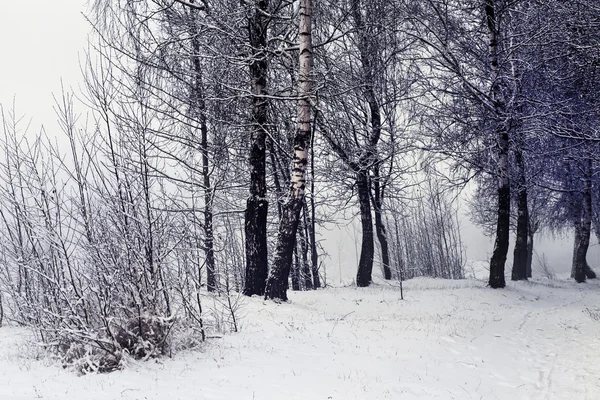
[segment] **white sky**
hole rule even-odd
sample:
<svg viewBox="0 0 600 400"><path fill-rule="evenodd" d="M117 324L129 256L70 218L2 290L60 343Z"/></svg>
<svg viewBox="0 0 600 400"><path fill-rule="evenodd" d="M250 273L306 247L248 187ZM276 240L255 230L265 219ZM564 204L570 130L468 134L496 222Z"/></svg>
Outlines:
<svg viewBox="0 0 600 400"><path fill-rule="evenodd" d="M17 114L24 114L35 119L31 129L38 128L43 122L49 130L55 128L52 93L60 93L60 78L64 80L66 87L77 86L80 77L79 56L83 57L87 36L90 28L81 13L86 9L86 0L32 0L28 1L12 0L0 0L0 67L0 103L6 108L12 107L13 96L16 96Z"/></svg>
<svg viewBox="0 0 600 400"><path fill-rule="evenodd" d="M81 13L86 10L87 0L31 0L27 1L11 0L0 0L0 103L6 108L12 107L12 99L16 96L17 113L33 119L32 129L37 130L43 123L51 137L57 128L56 118L54 114L52 94L60 94L60 80L63 79L66 88L72 87L77 91L80 80L80 59L83 60L84 51L91 28ZM349 230L325 233L328 242L327 246L331 257L328 262L329 269L334 271L340 263L347 264L349 268L355 268L355 247L354 240L359 239ZM571 261L571 239L555 240L546 239L538 242L537 252L545 253L551 266L559 272L569 271ZM477 260L487 260L492 251L492 241L482 235L480 231L465 217L463 221L463 239L467 247L467 258ZM598 266L598 247L596 244L587 259L593 268ZM510 265L512 258L512 248L508 258ZM352 277L353 271L347 271Z"/></svg>

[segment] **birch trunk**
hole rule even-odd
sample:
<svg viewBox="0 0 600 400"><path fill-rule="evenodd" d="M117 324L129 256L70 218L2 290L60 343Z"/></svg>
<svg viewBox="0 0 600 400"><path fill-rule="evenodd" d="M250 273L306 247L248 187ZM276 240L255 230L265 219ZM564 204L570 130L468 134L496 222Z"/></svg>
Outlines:
<svg viewBox="0 0 600 400"><path fill-rule="evenodd" d="M308 162L308 152L311 141L311 105L310 98L312 91L312 50L311 21L312 7L311 0L300 0L299 41L299 80L298 129L294 139L294 156L288 197L282 207L283 211L280 223L274 262L267 281L265 298L286 301L287 297L288 281L300 215L304 200L306 185L306 174Z"/></svg>

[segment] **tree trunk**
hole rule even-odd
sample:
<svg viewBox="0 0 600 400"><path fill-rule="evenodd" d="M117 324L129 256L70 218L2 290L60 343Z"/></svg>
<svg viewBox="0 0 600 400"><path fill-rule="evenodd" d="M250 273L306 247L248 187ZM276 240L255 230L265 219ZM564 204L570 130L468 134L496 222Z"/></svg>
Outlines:
<svg viewBox="0 0 600 400"><path fill-rule="evenodd" d="M311 138L311 177L310 184L311 188L310 203L310 220L307 224L308 231L308 235L310 239L311 263L311 268L313 280L313 288L317 289L321 287L319 272L318 257L316 238L316 217L315 194L315 185L314 142L314 134ZM304 211L308 216L308 206L306 201L304 207L305 207Z"/></svg>
<svg viewBox="0 0 600 400"><path fill-rule="evenodd" d="M505 275L504 277L505 266L509 245L510 215L510 187L507 170L508 156L508 135L503 133L502 138L503 145L500 145L506 149L501 151L499 165L499 174L497 228L496 233L496 237L493 254L490 263L490 272L489 285L493 288L501 288L505 287Z"/></svg>
<svg viewBox="0 0 600 400"><path fill-rule="evenodd" d="M364 171L358 171L356 180L361 219L362 235L362 243L356 282L357 286L362 287L369 286L372 281L372 273L374 254L373 224L370 203L370 192L368 172Z"/></svg>
<svg viewBox="0 0 600 400"><path fill-rule="evenodd" d="M586 281L586 272L587 262L586 258L589 245L589 236L586 237L585 229L582 222L575 229L575 235L573 257L573 264L571 273L571 277L575 279L577 283L582 283Z"/></svg>
<svg viewBox="0 0 600 400"><path fill-rule="evenodd" d="M591 192L591 180L589 176L585 177L585 187L582 194L583 205L579 222L575 225L574 259L571 276L579 283L585 282L588 275L595 277L595 273L591 269L587 263L587 253L589 246L591 231L592 205ZM591 161L588 160L588 167L587 174L591 174Z"/></svg>
<svg viewBox="0 0 600 400"><path fill-rule="evenodd" d="M384 276L385 280L390 280L392 276L390 266L390 258L386 227L383 221L383 196L379 173L379 167L377 166L374 172L374 176L373 189L374 193L373 200L373 205L375 217L375 222L376 232L380 246L381 252Z"/></svg>
<svg viewBox="0 0 600 400"><path fill-rule="evenodd" d="M311 272L311 267L309 263L308 256L308 246L307 235L308 231L307 227L308 223L307 217L305 213L306 209L306 197L302 208L301 227L299 233L299 239L297 239L301 253L301 273L303 285L303 290L312 290L313 288Z"/></svg>
<svg viewBox="0 0 600 400"><path fill-rule="evenodd" d="M264 294L267 275L267 229L266 224L267 218L268 204L266 200L260 199L249 198L247 202L247 207L245 213L246 254L246 270L245 285L243 293L248 296Z"/></svg>
<svg viewBox="0 0 600 400"><path fill-rule="evenodd" d="M596 279L597 277L597 275L593 269L586 263L585 268L585 274L587 279Z"/></svg>
<svg viewBox="0 0 600 400"><path fill-rule="evenodd" d="M586 281L587 269L591 270L588 265L586 260L588 251L591 233L592 206L591 189L591 161L588 159L587 164L585 180L585 186L582 195L582 199L583 203L579 220L575 225L574 260L572 270L572 276L578 283L582 283Z"/></svg>
<svg viewBox="0 0 600 400"><path fill-rule="evenodd" d="M300 212L303 206L306 186L306 173L308 161L308 152L311 141L311 106L310 97L312 93L312 50L311 21L312 7L311 0L300 0L299 43L299 91L298 130L294 138L294 156L290 181L291 185L289 194L282 208L283 212L280 223L274 263L269 276L265 292L265 299L279 299L283 301L287 301L288 278L292 260L292 255L299 223Z"/></svg>
<svg viewBox="0 0 600 400"><path fill-rule="evenodd" d="M498 29L496 17L494 0L486 0L485 10L489 35L489 62L491 71L492 93L492 99L494 103L494 108L496 128L496 136L498 151L498 168L497 172L498 186L498 207L496 237L493 254L490 263L490 272L489 285L493 288L501 288L505 287L504 269L509 245L510 213L510 184L508 172L508 160L509 138L507 127L505 121L503 97L500 89L498 55Z"/></svg>
<svg viewBox="0 0 600 400"><path fill-rule="evenodd" d="M357 285L361 287L368 286L372 280L372 271L374 254L373 233L373 228L370 201L371 197L369 179L369 170L371 166L377 164L377 147L381 134L381 114L374 86L376 70L373 64L374 58L378 56L374 49L373 40L363 19L360 0L352 0L350 5L358 39L358 47L360 54L362 70L362 85L364 85L364 95L369 107L371 130L366 148L359 164L360 168L357 172L357 181L363 239L357 277ZM377 232L381 247L385 279L391 279L391 272L389 266L389 252L380 207L375 206L376 218L379 222L377 226ZM379 196L380 206L383 199ZM364 190L368 191L365 196ZM376 193L377 197L381 193Z"/></svg>
<svg viewBox="0 0 600 400"><path fill-rule="evenodd" d="M375 208L375 221L376 231L381 250L383 269L384 275L384 279L388 280L392 279L390 266L389 247L387 237L387 233L385 225L383 223L381 210Z"/></svg>
<svg viewBox="0 0 600 400"><path fill-rule="evenodd" d="M293 251L294 255L293 260L291 272L292 290L295 291L299 291L301 290L300 281L300 263L298 253L298 245L296 244Z"/></svg>
<svg viewBox="0 0 600 400"><path fill-rule="evenodd" d="M529 230L527 246L527 259L526 270L527 278L531 278L532 276L532 262L533 258L534 242L534 233Z"/></svg>
<svg viewBox="0 0 600 400"><path fill-rule="evenodd" d="M214 250L213 217L213 192L210 185L210 174L207 151L207 143L206 128L201 129L202 133L203 159L203 175L205 190L204 227L205 238L204 243L204 248L206 261L207 279L207 289L210 293L217 289Z"/></svg>
<svg viewBox="0 0 600 400"><path fill-rule="evenodd" d="M313 289L317 289L321 287L320 279L319 275L318 258L315 229L315 214L314 191L314 176L311 180L311 192L312 194L310 200L311 206L310 213L310 217L308 217L308 205L306 201L304 204L304 212L307 217L306 226L310 249L311 257L311 268L313 283L312 282ZM311 152L311 158L315 154ZM312 162L311 165L315 165Z"/></svg>
<svg viewBox="0 0 600 400"><path fill-rule="evenodd" d="M581 237L581 224L579 221L575 223L574 230L574 239L572 257L572 267L570 277L574 279L575 278L577 261L577 252L580 245Z"/></svg>
<svg viewBox="0 0 600 400"><path fill-rule="evenodd" d="M207 290L211 292L216 290L216 282L214 248L213 221L213 199L210 176L208 145L208 129L206 111L206 104L202 70L199 54L201 53L200 44L198 37L198 28L196 24L197 10L190 10L189 19L191 42L193 52L192 57L192 63L194 78L192 89L192 115L198 119L200 124L200 132L201 138L200 149L202 156L202 169L204 197L204 243L205 263L207 275Z"/></svg>
<svg viewBox="0 0 600 400"><path fill-rule="evenodd" d="M245 214L246 255L246 275L244 292L247 296L264 294L268 269L267 258L267 228L268 202L266 198L267 189L266 182L266 144L268 117L267 100L263 97L258 97L266 94L268 62L266 50L267 46L268 0L257 0L255 4L255 9L252 17L249 22L249 41L251 46L252 60L250 67L250 73L252 81L252 124L250 158L250 193Z"/></svg>
<svg viewBox="0 0 600 400"><path fill-rule="evenodd" d="M528 233L529 223L528 206L527 191L525 175L525 168L522 150L522 138L520 137L517 144L518 148L515 151L515 160L517 168L517 181L518 186L517 191L517 225L516 242L514 252L514 258L511 279L514 281L527 279L528 255Z"/></svg>
<svg viewBox="0 0 600 400"><path fill-rule="evenodd" d="M580 246L581 241L581 237L580 228L576 227L575 230L575 234L573 250L573 260L571 274L571 278L575 278L576 274L577 257L577 253ZM597 277L595 272L589 265L586 260L584 267L584 274L587 279L596 279Z"/></svg>

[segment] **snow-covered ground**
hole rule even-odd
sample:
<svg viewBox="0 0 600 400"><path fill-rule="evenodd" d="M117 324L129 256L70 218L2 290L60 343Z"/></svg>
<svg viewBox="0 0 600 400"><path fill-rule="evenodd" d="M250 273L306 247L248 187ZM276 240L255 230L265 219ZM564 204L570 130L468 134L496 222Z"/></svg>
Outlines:
<svg viewBox="0 0 600 400"><path fill-rule="evenodd" d="M290 303L278 304L255 298L245 300L241 333L210 340L203 349L145 363L130 362L126 369L115 373L80 376L45 359L33 359L36 352L27 342L22 328L0 327L0 400L46 399L76 400L149 399L163 400L228 399L237 400L296 399L600 399L600 323L593 316L600 317L600 281L583 284L552 280L512 283L504 290L487 289L484 282L475 280L454 281L416 279L405 283L405 301L400 300L399 289L382 283L366 289L349 287L290 294Z"/></svg>

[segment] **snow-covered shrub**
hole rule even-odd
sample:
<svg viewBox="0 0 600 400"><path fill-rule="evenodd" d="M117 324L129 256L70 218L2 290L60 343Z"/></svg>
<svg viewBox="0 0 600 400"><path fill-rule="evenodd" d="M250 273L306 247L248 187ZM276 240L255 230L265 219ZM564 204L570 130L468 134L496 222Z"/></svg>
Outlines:
<svg viewBox="0 0 600 400"><path fill-rule="evenodd" d="M149 185L163 186L164 182L148 176L136 149L126 146L127 137L120 138L123 146L118 153L91 138L75 136L73 116L65 109L62 122L72 149L72 167L62 162L64 157L39 135L30 142L21 138L18 129L8 129L0 147L6 158L0 170L0 292L8 294L11 320L32 329L39 344L59 355L64 364L76 366L81 371L107 372L122 367L123 356L141 359L167 353L176 311L201 288L203 261L199 258L201 238L189 233L190 219L185 215L160 211L176 207L170 198L149 189ZM203 329L201 304L185 305L180 318Z"/></svg>
<svg viewBox="0 0 600 400"><path fill-rule="evenodd" d="M174 322L173 318L162 318L154 316L141 316L143 317L128 319L123 326L117 326L114 330L114 337L120 348L126 351L135 358L145 358L154 355L165 354L168 347L168 337Z"/></svg>
<svg viewBox="0 0 600 400"><path fill-rule="evenodd" d="M81 329L77 330L63 329L58 331L52 336L53 342L46 342L49 348L57 353L65 367L73 367L82 373L91 372L109 372L122 368L125 357L131 357L135 359L146 359L168 353L170 333L175 322L174 318L166 318L143 316L139 318L126 320L119 323L111 322L110 328L93 331ZM45 335L47 341L49 336L46 330Z"/></svg>

